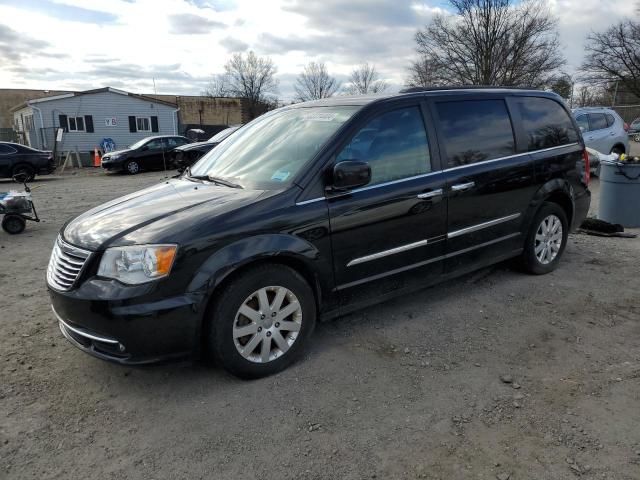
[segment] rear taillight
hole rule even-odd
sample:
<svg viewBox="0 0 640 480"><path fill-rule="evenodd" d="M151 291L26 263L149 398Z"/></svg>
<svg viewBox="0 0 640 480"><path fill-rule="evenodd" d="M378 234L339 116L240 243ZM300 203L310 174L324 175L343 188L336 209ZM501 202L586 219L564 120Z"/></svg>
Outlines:
<svg viewBox="0 0 640 480"><path fill-rule="evenodd" d="M623 127L626 133L627 131L628 133L629 128L630 128L628 124L625 122L624 121Z"/></svg>
<svg viewBox="0 0 640 480"><path fill-rule="evenodd" d="M585 147L583 151L584 167L584 174L583 181L586 186L588 186L590 182L590 161L588 152Z"/></svg>

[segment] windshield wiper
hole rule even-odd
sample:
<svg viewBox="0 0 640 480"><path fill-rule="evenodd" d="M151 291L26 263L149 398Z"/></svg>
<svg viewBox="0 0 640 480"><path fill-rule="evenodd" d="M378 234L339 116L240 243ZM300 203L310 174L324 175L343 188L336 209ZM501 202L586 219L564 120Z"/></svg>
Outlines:
<svg viewBox="0 0 640 480"><path fill-rule="evenodd" d="M197 180L205 181L209 181L216 184L226 186L232 188L238 188L242 189L243 187L240 185L232 182L223 178L206 175L191 175L191 165L185 169L184 174L187 178Z"/></svg>
<svg viewBox="0 0 640 480"><path fill-rule="evenodd" d="M214 183L218 184L232 188L238 188L242 189L243 187L239 184L230 181L219 177L209 176L211 175L207 176L206 176L208 180Z"/></svg>

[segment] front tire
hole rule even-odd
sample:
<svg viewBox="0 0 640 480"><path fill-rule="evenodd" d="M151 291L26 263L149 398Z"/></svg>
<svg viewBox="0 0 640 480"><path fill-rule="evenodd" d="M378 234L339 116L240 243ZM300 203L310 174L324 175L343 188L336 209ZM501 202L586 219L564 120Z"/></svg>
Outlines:
<svg viewBox="0 0 640 480"><path fill-rule="evenodd" d="M133 160L130 160L125 163L124 168L125 173L132 175L138 174L140 171L140 167L137 161Z"/></svg>
<svg viewBox="0 0 640 480"><path fill-rule="evenodd" d="M269 264L259 266L246 271L229 282L217 296L209 317L208 347L215 360L231 373L242 378L260 378L279 372L291 364L303 353L316 321L316 305L313 291L307 282L298 272L284 265Z"/></svg>
<svg viewBox="0 0 640 480"><path fill-rule="evenodd" d="M566 213L557 203L544 202L532 221L525 243L521 259L524 268L527 272L538 275L549 273L556 269L566 246L569 227Z"/></svg>

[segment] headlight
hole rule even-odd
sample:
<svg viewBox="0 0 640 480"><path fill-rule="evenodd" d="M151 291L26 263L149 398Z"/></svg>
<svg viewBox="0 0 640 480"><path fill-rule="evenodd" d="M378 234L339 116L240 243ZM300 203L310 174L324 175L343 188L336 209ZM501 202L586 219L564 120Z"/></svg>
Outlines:
<svg viewBox="0 0 640 480"><path fill-rule="evenodd" d="M120 154L116 154L118 155L109 155L108 159L109 161L113 161L118 160L122 155Z"/></svg>
<svg viewBox="0 0 640 480"><path fill-rule="evenodd" d="M138 246L116 247L107 249L103 255L98 272L99 276L115 279L127 284L140 284L165 277L170 273L177 249L177 245L142 245Z"/></svg>

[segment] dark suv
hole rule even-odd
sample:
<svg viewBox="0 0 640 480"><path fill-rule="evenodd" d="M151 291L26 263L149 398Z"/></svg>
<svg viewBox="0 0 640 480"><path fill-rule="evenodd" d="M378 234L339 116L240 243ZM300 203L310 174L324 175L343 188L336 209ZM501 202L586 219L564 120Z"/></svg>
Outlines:
<svg viewBox="0 0 640 480"><path fill-rule="evenodd" d="M510 89L416 90L382 97L339 97L284 107L257 118L206 155L185 174L95 208L64 224L54 247L47 274L53 308L63 334L75 345L94 356L126 364L148 362L206 350L228 370L242 377L260 377L283 369L304 351L317 318L332 316L516 256L526 271L541 275L557 268L570 231L584 220L590 204L588 157L578 127L560 97L551 93Z"/></svg>
<svg viewBox="0 0 640 480"><path fill-rule="evenodd" d="M187 138L180 136L154 136L145 138L137 142L126 149L106 153L102 158L102 167L107 170L123 171L129 174L136 174L143 170L170 168L171 164L170 152L177 147L188 144L192 141Z"/></svg>

